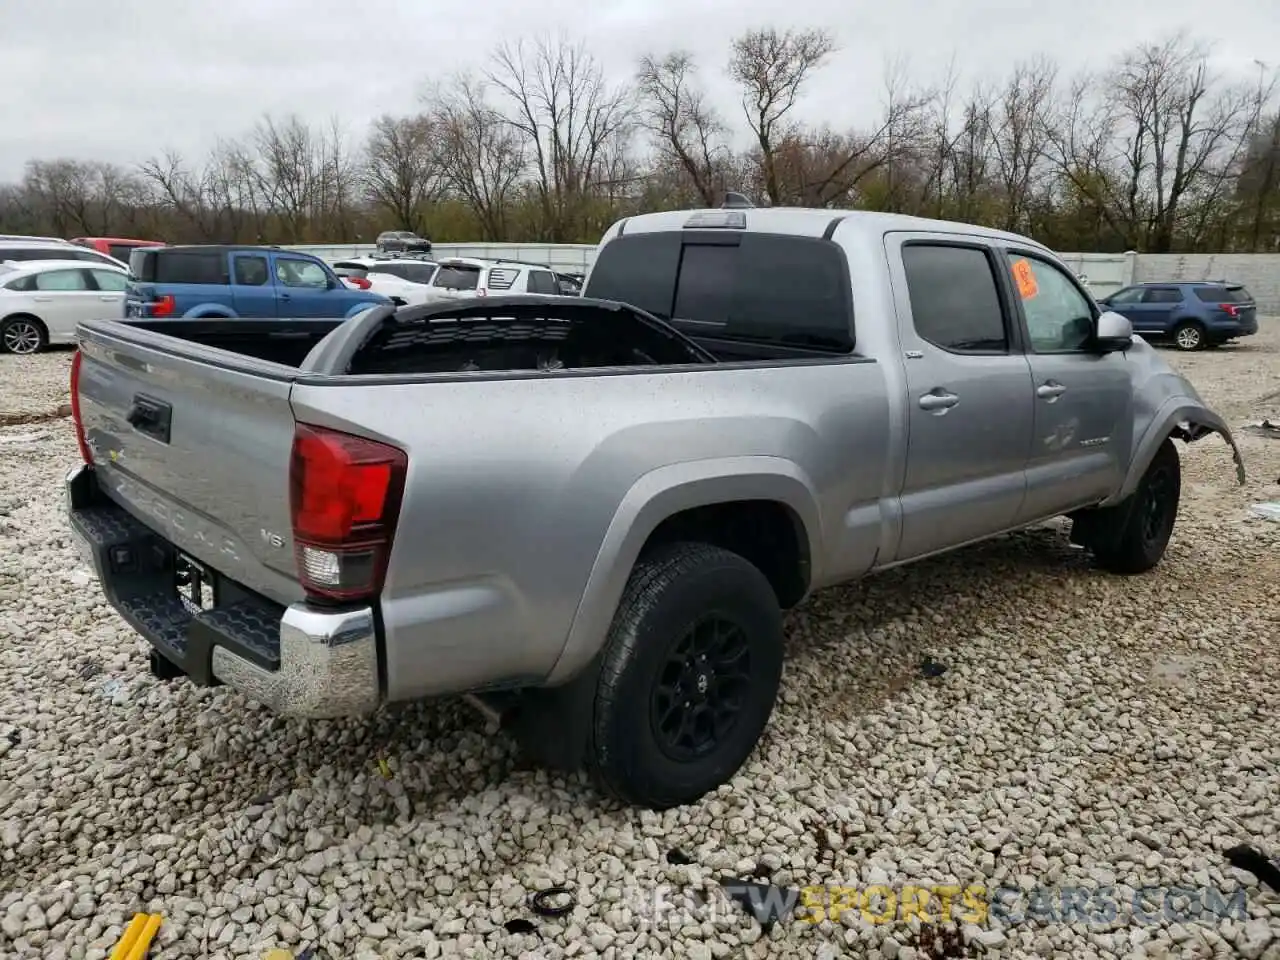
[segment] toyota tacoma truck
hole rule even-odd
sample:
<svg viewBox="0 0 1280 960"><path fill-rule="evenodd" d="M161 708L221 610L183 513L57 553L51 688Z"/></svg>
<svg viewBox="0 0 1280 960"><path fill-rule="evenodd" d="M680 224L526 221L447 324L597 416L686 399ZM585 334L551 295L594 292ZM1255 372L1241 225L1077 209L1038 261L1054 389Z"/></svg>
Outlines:
<svg viewBox="0 0 1280 960"><path fill-rule="evenodd" d="M1072 538L1115 574L1140 574L1159 563L1174 526L1181 488L1178 446L1216 431L1232 446L1241 483L1245 466L1227 425L1118 315L1101 311L1061 259L1031 239L969 225L877 214L794 209L713 209L636 215L608 229L580 298L514 296L371 310L340 320L105 320L82 323L72 376L73 414L83 461L66 478L69 516L112 606L149 643L157 675L231 687L282 714L309 717L362 716L389 702L460 694L500 716L542 763L590 770L603 788L627 802L659 809L690 803L735 775L768 724L783 670L783 612L819 589L1063 515L1073 519Z"/></svg>

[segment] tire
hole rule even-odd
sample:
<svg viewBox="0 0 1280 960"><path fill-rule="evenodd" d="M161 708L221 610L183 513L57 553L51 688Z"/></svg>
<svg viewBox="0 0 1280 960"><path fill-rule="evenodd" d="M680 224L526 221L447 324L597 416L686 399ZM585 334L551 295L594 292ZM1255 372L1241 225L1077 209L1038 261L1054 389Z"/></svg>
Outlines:
<svg viewBox="0 0 1280 960"><path fill-rule="evenodd" d="M1191 321L1183 321L1176 326L1173 333L1173 342L1179 350L1189 352L1204 349L1206 341L1205 332L1198 322Z"/></svg>
<svg viewBox="0 0 1280 960"><path fill-rule="evenodd" d="M751 754L772 713L781 678L783 654L782 612L770 583L758 569L737 554L702 543L678 543L662 548L636 564L607 636L597 682L587 765L601 789L626 803L658 810L692 803L732 778ZM715 703L726 713L726 728L717 733L709 718ZM701 665L708 658L721 657L719 676Z"/></svg>
<svg viewBox="0 0 1280 960"><path fill-rule="evenodd" d="M48 345L48 333L42 322L34 317L22 315L8 318L0 326L0 348L7 353L26 355L42 352Z"/></svg>
<svg viewBox="0 0 1280 960"><path fill-rule="evenodd" d="M1155 567L1164 555L1175 524L1180 498L1180 463L1178 451L1170 438L1162 443L1134 493L1124 502L1111 509L1119 511L1111 520L1119 523L1113 534L1090 545L1100 566L1112 573L1131 575L1145 572Z"/></svg>

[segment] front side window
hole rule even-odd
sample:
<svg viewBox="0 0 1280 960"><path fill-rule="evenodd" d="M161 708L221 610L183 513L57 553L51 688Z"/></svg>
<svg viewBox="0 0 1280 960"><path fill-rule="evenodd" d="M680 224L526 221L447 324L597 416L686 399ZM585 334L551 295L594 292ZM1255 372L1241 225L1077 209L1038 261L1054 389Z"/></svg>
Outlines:
<svg viewBox="0 0 1280 960"><path fill-rule="evenodd" d="M1008 258L1014 289L1022 304L1031 346L1038 353L1068 352L1082 350L1093 336L1093 310L1087 298L1062 270L1042 259L1017 253L1009 253Z"/></svg>
<svg viewBox="0 0 1280 960"><path fill-rule="evenodd" d="M277 262L276 270L278 282L287 287L321 289L327 288L328 278L324 270L317 264L313 262L286 258L279 258Z"/></svg>
<svg viewBox="0 0 1280 960"><path fill-rule="evenodd" d="M1109 304L1118 305L1135 304L1141 301L1144 293L1143 287L1131 287L1119 291L1107 299Z"/></svg>
<svg viewBox="0 0 1280 960"><path fill-rule="evenodd" d="M1006 353L1009 348L1009 340L995 275L988 254L980 248L952 245L911 243L901 248L914 327L921 338L951 353L991 354Z"/></svg>

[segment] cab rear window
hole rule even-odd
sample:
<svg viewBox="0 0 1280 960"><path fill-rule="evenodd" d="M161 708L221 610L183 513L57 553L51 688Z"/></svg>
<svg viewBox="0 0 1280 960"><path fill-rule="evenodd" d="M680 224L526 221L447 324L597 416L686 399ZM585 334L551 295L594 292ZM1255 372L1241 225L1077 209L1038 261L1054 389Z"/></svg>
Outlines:
<svg viewBox="0 0 1280 960"><path fill-rule="evenodd" d="M687 334L701 338L762 342L834 353L851 353L854 347L851 286L843 251L833 242L811 237L756 233L710 238L672 232L618 237L606 244L598 255L583 295L628 303L667 320Z"/></svg>

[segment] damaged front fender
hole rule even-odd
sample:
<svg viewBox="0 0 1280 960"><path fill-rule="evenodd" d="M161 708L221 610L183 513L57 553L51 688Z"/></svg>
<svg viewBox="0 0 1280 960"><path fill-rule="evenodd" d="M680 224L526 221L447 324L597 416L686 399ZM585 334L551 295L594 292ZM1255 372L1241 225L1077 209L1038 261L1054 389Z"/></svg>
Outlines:
<svg viewBox="0 0 1280 960"><path fill-rule="evenodd" d="M1205 408L1200 408L1178 422L1170 432L1171 436L1189 443L1196 441L1212 433L1216 433L1223 437L1231 448L1235 464L1238 484L1243 486L1246 481L1246 470L1242 452L1230 430L1222 419Z"/></svg>
<svg viewBox="0 0 1280 960"><path fill-rule="evenodd" d="M1134 433L1138 439L1134 447L1124 483L1119 491L1099 506L1111 506L1124 500L1134 492L1164 439L1171 438L1191 443L1215 433L1223 437L1232 450L1238 484L1245 485L1246 471L1243 455L1229 427L1219 416L1207 408L1198 397L1190 396L1169 397L1147 422L1145 429Z"/></svg>

